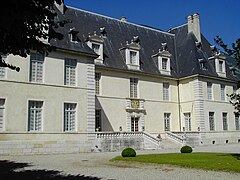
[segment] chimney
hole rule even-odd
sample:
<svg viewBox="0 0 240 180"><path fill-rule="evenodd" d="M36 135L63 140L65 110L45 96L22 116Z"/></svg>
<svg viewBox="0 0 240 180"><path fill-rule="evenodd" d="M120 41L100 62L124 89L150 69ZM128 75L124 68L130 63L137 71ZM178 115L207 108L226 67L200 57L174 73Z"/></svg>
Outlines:
<svg viewBox="0 0 240 180"><path fill-rule="evenodd" d="M197 13L194 14L189 16L188 17L188 33L193 32L193 33L197 39L199 41L197 42L201 42L201 38L200 25L200 15Z"/></svg>
<svg viewBox="0 0 240 180"><path fill-rule="evenodd" d="M120 21L121 20L123 22L127 22L127 18L125 17L121 17Z"/></svg>

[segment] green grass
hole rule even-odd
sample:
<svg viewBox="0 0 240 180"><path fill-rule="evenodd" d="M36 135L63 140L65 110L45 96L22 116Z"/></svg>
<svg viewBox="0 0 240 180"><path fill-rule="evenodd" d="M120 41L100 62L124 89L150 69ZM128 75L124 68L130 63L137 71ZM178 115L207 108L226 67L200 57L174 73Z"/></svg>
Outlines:
<svg viewBox="0 0 240 180"><path fill-rule="evenodd" d="M171 154L156 154L142 155L138 155L135 157L124 157L118 156L111 160L113 161L130 161L134 162L151 163L175 165L182 167L193 168L209 170L224 171L229 171L236 172L240 173L240 154L218 153L191 153L187 154L179 153L175 153Z"/></svg>

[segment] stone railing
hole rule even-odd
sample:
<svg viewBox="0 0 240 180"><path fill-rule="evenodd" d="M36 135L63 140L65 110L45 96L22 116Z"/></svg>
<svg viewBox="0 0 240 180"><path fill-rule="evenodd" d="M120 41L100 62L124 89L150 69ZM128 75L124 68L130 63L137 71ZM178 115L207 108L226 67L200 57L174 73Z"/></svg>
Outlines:
<svg viewBox="0 0 240 180"><path fill-rule="evenodd" d="M186 145L184 144L194 145L198 145L199 143L200 136L200 132L167 132L166 134L169 139L181 144Z"/></svg>
<svg viewBox="0 0 240 180"><path fill-rule="evenodd" d="M112 139L121 138L125 138L129 137L130 138L134 138L134 137L136 138L143 137L143 132L96 132L96 138L99 139Z"/></svg>
<svg viewBox="0 0 240 180"><path fill-rule="evenodd" d="M167 137L168 138L178 143L185 144L186 142L186 136L184 134L180 134L169 132L166 133Z"/></svg>

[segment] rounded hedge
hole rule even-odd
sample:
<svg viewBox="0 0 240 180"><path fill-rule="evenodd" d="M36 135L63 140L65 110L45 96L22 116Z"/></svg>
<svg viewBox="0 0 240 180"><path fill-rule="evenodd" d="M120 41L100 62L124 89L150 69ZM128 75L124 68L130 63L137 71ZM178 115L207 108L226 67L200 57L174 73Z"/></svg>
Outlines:
<svg viewBox="0 0 240 180"><path fill-rule="evenodd" d="M190 146L183 146L180 151L182 153L192 153L193 150L192 149Z"/></svg>
<svg viewBox="0 0 240 180"><path fill-rule="evenodd" d="M122 152L122 154L121 152L122 157L135 157L136 155L136 151L134 149L130 148L125 148Z"/></svg>

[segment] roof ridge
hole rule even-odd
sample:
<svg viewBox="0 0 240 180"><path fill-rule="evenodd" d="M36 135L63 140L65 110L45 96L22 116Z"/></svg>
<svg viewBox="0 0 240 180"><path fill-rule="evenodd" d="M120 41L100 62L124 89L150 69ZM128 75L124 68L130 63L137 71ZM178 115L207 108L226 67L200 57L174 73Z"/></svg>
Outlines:
<svg viewBox="0 0 240 180"><path fill-rule="evenodd" d="M119 19L115 18L100 14L96 13L81 9L75 7L67 6L67 7L72 9L75 10L80 11L94 15L101 16L101 17L113 20L124 23L131 25L136 26L147 29L159 32L165 34L173 36L175 36L175 34L168 32L163 31L156 28L149 27L142 25L137 24L130 22L123 22Z"/></svg>

